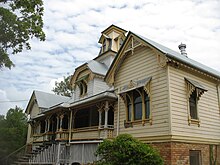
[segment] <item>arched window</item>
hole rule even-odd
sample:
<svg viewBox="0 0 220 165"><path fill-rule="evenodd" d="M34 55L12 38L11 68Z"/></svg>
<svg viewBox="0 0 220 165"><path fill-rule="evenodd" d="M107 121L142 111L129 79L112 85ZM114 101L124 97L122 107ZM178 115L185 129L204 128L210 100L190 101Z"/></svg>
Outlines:
<svg viewBox="0 0 220 165"><path fill-rule="evenodd" d="M127 103L127 121L131 121L132 111L132 104L130 99L127 95L126 97Z"/></svg>
<svg viewBox="0 0 220 165"><path fill-rule="evenodd" d="M80 81L79 85L80 91L80 95L83 95L83 85Z"/></svg>
<svg viewBox="0 0 220 165"><path fill-rule="evenodd" d="M80 96L82 96L86 94L87 92L87 86L86 82L82 80L82 81L79 82L80 94Z"/></svg>
<svg viewBox="0 0 220 165"><path fill-rule="evenodd" d="M149 119L150 117L150 100L148 95L144 90L144 94L145 108L145 119Z"/></svg>
<svg viewBox="0 0 220 165"><path fill-rule="evenodd" d="M141 120L142 118L142 98L139 92L135 90L133 91L134 93L133 92L134 106L134 120Z"/></svg>
<svg viewBox="0 0 220 165"><path fill-rule="evenodd" d="M87 92L87 84L83 81L84 90L84 94L88 93Z"/></svg>
<svg viewBox="0 0 220 165"><path fill-rule="evenodd" d="M194 90L194 91L190 96L189 101L190 109L190 113L191 119L198 119L197 110L197 101L196 90Z"/></svg>

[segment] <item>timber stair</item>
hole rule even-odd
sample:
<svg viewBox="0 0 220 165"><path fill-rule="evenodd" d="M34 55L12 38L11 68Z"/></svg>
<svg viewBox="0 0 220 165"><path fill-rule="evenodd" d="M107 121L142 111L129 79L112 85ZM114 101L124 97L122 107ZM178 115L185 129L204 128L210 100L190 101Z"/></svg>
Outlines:
<svg viewBox="0 0 220 165"><path fill-rule="evenodd" d="M28 153L26 153L18 158L16 161L14 161L12 165L23 165L32 164L31 162L30 164L30 159L31 159L42 152L50 146L53 144L43 144L45 145L40 145L36 148L30 152Z"/></svg>

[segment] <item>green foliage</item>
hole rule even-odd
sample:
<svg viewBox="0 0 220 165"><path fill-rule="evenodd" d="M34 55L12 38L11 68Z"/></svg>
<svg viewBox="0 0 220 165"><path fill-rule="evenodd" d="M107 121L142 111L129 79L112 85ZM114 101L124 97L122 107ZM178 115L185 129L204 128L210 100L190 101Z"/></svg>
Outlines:
<svg viewBox="0 0 220 165"><path fill-rule="evenodd" d="M65 77L64 75L64 80L60 82L57 82L56 80L55 85L55 89L54 87L52 91L56 94L59 95L66 96L70 97L72 94L72 89L73 91L71 84L70 85L71 76Z"/></svg>
<svg viewBox="0 0 220 165"><path fill-rule="evenodd" d="M16 54L23 51L25 47L28 51L31 47L29 41L33 36L41 41L45 41L45 34L42 29L43 27L43 18L42 20L44 10L43 5L43 0L16 0L10 1L4 0L0 0L0 4L2 4L0 8L0 68L6 67L10 69L14 66L13 62L9 59L9 54ZM5 7L2 7L4 2Z"/></svg>
<svg viewBox="0 0 220 165"><path fill-rule="evenodd" d="M216 165L217 163L217 156L214 156L214 152L213 154L214 150L214 149L213 145L211 145L209 146L210 150L210 165Z"/></svg>
<svg viewBox="0 0 220 165"><path fill-rule="evenodd" d="M16 106L17 107L9 109L5 119L2 115L0 118L0 158L3 158L12 152L23 146L26 142L27 128L27 118L22 109ZM1 165L1 161L0 163Z"/></svg>
<svg viewBox="0 0 220 165"><path fill-rule="evenodd" d="M101 165L119 165L117 164L124 165L163 165L163 161L159 154L151 147L150 146L139 141L134 138L130 135L126 134L122 134L117 137L111 141L109 140L104 140L99 146L96 152L97 155L101 157L101 160L96 164Z"/></svg>

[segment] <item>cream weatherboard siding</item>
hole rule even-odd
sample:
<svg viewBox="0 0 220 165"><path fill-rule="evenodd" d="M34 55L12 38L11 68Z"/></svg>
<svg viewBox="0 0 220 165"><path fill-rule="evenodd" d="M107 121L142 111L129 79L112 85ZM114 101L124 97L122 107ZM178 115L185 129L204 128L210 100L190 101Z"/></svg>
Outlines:
<svg viewBox="0 0 220 165"><path fill-rule="evenodd" d="M84 97L80 97L80 90L78 85L76 85L74 92L74 100L76 101L82 98L85 98L93 95L93 88L94 80L90 80L87 85L87 93Z"/></svg>
<svg viewBox="0 0 220 165"><path fill-rule="evenodd" d="M143 138L157 136L164 136L169 135L169 122L168 101L168 97L167 76L167 72L166 68L162 68L158 66L157 60L157 56L151 48L145 47L140 47L135 49L133 55L130 53L125 58L116 74L114 83L115 89L121 88L122 87L130 82L130 80L139 80L143 79L147 77L152 77L151 84L151 97L150 97L152 105L151 104L152 120L152 126L150 123L146 123L144 127L142 124L134 124L132 128L124 128L124 120L126 120L125 106L123 100L119 99L120 118L119 129L119 134L126 133L132 134L134 137L138 137ZM115 106L116 111L115 112L115 118L117 118L117 113L118 106ZM115 120L115 127L117 127L117 120Z"/></svg>
<svg viewBox="0 0 220 165"><path fill-rule="evenodd" d="M30 117L32 118L37 116L40 112L40 110L37 103L35 102L34 101L33 106L30 113Z"/></svg>
<svg viewBox="0 0 220 165"><path fill-rule="evenodd" d="M100 78L96 78L96 76L93 81L94 81L93 90L93 95L100 93L109 89L109 87L106 83L105 81L104 83L104 79Z"/></svg>
<svg viewBox="0 0 220 165"><path fill-rule="evenodd" d="M170 93L171 100L172 122L172 135L177 138L188 140L204 141L210 141L218 143L220 142L220 116L218 104L218 98L216 86L216 83L212 80L198 74L193 74L192 71L185 71L171 67L169 69ZM191 123L189 126L188 121L187 100L186 91L186 83L184 77L194 80L198 82L208 90L208 91L203 94L200 98L198 105L198 112L200 123L200 127L196 124Z"/></svg>
<svg viewBox="0 0 220 165"><path fill-rule="evenodd" d="M33 106L30 113L30 118L36 117L40 112L40 110L36 102L35 103L34 101ZM27 143L29 143L33 141L33 139L31 133L31 126L29 123L28 126L27 139Z"/></svg>

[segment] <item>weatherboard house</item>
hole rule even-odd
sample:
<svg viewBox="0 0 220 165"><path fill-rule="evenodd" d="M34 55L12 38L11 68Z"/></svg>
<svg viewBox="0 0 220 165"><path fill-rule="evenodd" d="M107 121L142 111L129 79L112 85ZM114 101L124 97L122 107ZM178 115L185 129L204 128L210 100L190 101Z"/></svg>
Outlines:
<svg viewBox="0 0 220 165"><path fill-rule="evenodd" d="M98 42L101 44L101 49L97 57L76 68L71 79L71 83L74 88L73 97L69 97L59 96L38 91L34 91L26 109L26 113L30 116L27 140L27 144L33 150L27 161L31 164L72 164L76 163L85 164L98 160L94 153L101 142L105 139L110 139L125 133L130 134L140 140L151 145L158 150L167 165L210 165L214 163L220 164L220 73L189 58L185 52L186 45L182 44L179 45L180 53L172 50L151 40L113 25L111 25L101 33L101 36Z"/></svg>

